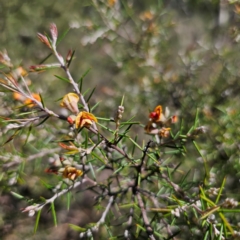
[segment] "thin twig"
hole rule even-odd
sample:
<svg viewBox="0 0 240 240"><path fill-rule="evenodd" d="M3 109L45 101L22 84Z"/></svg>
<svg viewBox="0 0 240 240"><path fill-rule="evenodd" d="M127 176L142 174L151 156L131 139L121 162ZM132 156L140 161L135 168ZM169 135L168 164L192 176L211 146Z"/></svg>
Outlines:
<svg viewBox="0 0 240 240"><path fill-rule="evenodd" d="M100 226L100 225L104 223L107 215L110 210L110 209L113 204L114 200L114 196L111 196L109 199L109 200L104 212L103 212L101 217L99 221L96 223L94 227L92 227L85 232L80 234L80 238L82 238L86 236L90 236L92 235L92 231L93 232L99 231L98 230Z"/></svg>
<svg viewBox="0 0 240 240"><path fill-rule="evenodd" d="M28 212L32 211L37 212L41 210L47 205L52 203L58 198L63 195L67 193L71 190L76 188L88 180L84 179L78 180L80 181L75 182L67 188L60 191L55 194L50 198L46 200L43 204L35 204L27 207L21 212Z"/></svg>
<svg viewBox="0 0 240 240"><path fill-rule="evenodd" d="M29 162L38 159L36 158L41 158L48 154L52 154L57 152L60 151L60 148L54 148L52 149L42 149L41 152L34 154L26 158L25 158L18 156L17 157L13 156L5 157L7 156L0 156L0 159L4 159L4 161L10 161L10 162L3 164L3 170L6 170L10 168L18 165L25 161L25 162Z"/></svg>
<svg viewBox="0 0 240 240"><path fill-rule="evenodd" d="M137 198L138 204L141 210L142 216L144 222L144 226L145 225L148 236L151 240L155 240L155 238L153 234L154 232L151 226L147 216L147 212L145 207L141 196L139 192L136 192L136 196Z"/></svg>
<svg viewBox="0 0 240 240"><path fill-rule="evenodd" d="M134 207L131 207L129 213L129 217L127 223L127 228L124 232L124 237L128 240L132 239L131 238L129 231L133 225L133 219L134 211ZM134 203L134 196L132 193L132 203Z"/></svg>

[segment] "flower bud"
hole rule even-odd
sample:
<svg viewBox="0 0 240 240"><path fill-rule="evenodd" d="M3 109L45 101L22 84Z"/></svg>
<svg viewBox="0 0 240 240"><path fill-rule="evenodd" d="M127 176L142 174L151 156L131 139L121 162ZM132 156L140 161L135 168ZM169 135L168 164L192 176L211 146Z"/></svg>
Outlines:
<svg viewBox="0 0 240 240"><path fill-rule="evenodd" d="M52 37L52 41L53 45L55 45L57 40L58 34L58 32L57 27L55 23L51 23L50 26L50 32Z"/></svg>
<svg viewBox="0 0 240 240"><path fill-rule="evenodd" d="M2 51L4 52L0 52L0 63L4 64L5 66L12 67L13 66L11 62L11 59L10 59L6 50Z"/></svg>
<svg viewBox="0 0 240 240"><path fill-rule="evenodd" d="M40 33L38 33L37 36L42 43L43 43L51 49L52 49L52 47L47 37Z"/></svg>

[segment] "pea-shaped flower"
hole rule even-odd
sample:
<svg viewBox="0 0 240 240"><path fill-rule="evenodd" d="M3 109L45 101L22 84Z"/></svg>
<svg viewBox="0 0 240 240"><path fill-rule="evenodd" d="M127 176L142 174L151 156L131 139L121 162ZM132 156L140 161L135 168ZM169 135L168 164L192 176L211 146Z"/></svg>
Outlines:
<svg viewBox="0 0 240 240"><path fill-rule="evenodd" d="M154 109L154 111L149 114L149 117L150 121L154 122L158 122L162 121L162 122L166 120L166 116L163 114L162 107L163 106L159 105Z"/></svg>
<svg viewBox="0 0 240 240"><path fill-rule="evenodd" d="M67 178L73 181L78 177L83 175L83 171L81 170L76 169L75 167L67 166L66 166L64 170L62 176L64 177L62 178Z"/></svg>
<svg viewBox="0 0 240 240"><path fill-rule="evenodd" d="M92 122L97 122L97 121L96 117L92 114L88 112L83 111L79 113L76 118L75 122L75 126L77 129L83 127L89 127L94 123Z"/></svg>
<svg viewBox="0 0 240 240"><path fill-rule="evenodd" d="M146 133L155 135L159 135L161 138L169 136L171 128L169 127L172 124L177 122L177 116L174 115L174 116L169 117L170 113L168 109L169 108L166 108L164 114L161 105L157 105L159 106L155 107L154 111L149 113L149 120L145 128Z"/></svg>
<svg viewBox="0 0 240 240"><path fill-rule="evenodd" d="M77 114L79 111L78 106L79 96L77 94L73 93L69 93L65 95L62 100L60 104L60 106L65 108L69 110L73 113Z"/></svg>

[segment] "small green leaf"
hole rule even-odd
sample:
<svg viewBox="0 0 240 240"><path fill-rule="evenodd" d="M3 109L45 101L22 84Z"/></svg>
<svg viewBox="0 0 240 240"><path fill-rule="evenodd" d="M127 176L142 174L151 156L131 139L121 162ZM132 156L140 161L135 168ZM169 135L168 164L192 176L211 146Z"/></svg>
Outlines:
<svg viewBox="0 0 240 240"><path fill-rule="evenodd" d="M15 192L11 191L11 194L15 197L19 199L24 199L25 197Z"/></svg>
<svg viewBox="0 0 240 240"><path fill-rule="evenodd" d="M75 53L75 51L74 49L71 55L71 57L67 64L68 69L72 61L73 57Z"/></svg>
<svg viewBox="0 0 240 240"><path fill-rule="evenodd" d="M99 160L104 164L105 164L104 158L103 160L98 154L97 154L93 152L91 152L91 155L95 157L95 158Z"/></svg>
<svg viewBox="0 0 240 240"><path fill-rule="evenodd" d="M36 126L40 126L41 125L50 118L48 117L50 116L46 116L43 120L39 122Z"/></svg>
<svg viewBox="0 0 240 240"><path fill-rule="evenodd" d="M112 120L108 118L105 118L97 117L98 120L104 121L111 122Z"/></svg>
<svg viewBox="0 0 240 240"><path fill-rule="evenodd" d="M32 125L30 125L30 128L29 126L28 131L26 139L24 143L25 146L27 143L32 130Z"/></svg>
<svg viewBox="0 0 240 240"><path fill-rule="evenodd" d="M68 29L64 31L62 35L58 37L56 45L58 45L64 38L70 30L72 28L68 28Z"/></svg>
<svg viewBox="0 0 240 240"><path fill-rule="evenodd" d="M135 151L136 147L134 144L133 146L131 155L133 156ZM138 136L135 136L134 142L137 142L138 138Z"/></svg>
<svg viewBox="0 0 240 240"><path fill-rule="evenodd" d="M81 232L86 232L87 229L86 228L82 228L76 225L72 224L68 224L70 228L74 230L74 231Z"/></svg>
<svg viewBox="0 0 240 240"><path fill-rule="evenodd" d="M87 100L86 99L86 103L87 101L88 103L91 98L96 88L97 87L94 87Z"/></svg>
<svg viewBox="0 0 240 240"><path fill-rule="evenodd" d="M97 102L92 108L91 106L91 111L92 111L102 102L101 101Z"/></svg>
<svg viewBox="0 0 240 240"><path fill-rule="evenodd" d="M120 123L121 127L123 125L127 125L140 124L140 122L124 122Z"/></svg>
<svg viewBox="0 0 240 240"><path fill-rule="evenodd" d="M3 146L10 142L11 141L21 132L20 129L17 129L14 133L14 134L9 137L2 145Z"/></svg>
<svg viewBox="0 0 240 240"><path fill-rule="evenodd" d="M81 93L82 91L82 85L84 77L90 72L91 68L89 68L89 70L88 68L86 72L84 72L84 73L81 77L77 82L79 83L79 89Z"/></svg>
<svg viewBox="0 0 240 240"><path fill-rule="evenodd" d="M202 220L206 218L207 217L220 209L220 208L221 207L217 206L215 207L214 207L210 210L205 213L200 219Z"/></svg>
<svg viewBox="0 0 240 240"><path fill-rule="evenodd" d="M142 151L143 151L143 149L139 144L138 146L137 142L134 142L136 141L131 138L128 139L138 148Z"/></svg>
<svg viewBox="0 0 240 240"><path fill-rule="evenodd" d="M91 171L94 181L96 181L96 176L92 165L90 161L89 163L90 171Z"/></svg>
<svg viewBox="0 0 240 240"><path fill-rule="evenodd" d="M220 198L225 184L226 182L226 177L224 178L219 191L217 197L215 201L216 204L218 204Z"/></svg>
<svg viewBox="0 0 240 240"><path fill-rule="evenodd" d="M41 210L39 210L37 214L36 220L34 228L34 235L37 231L38 227L41 213Z"/></svg>
<svg viewBox="0 0 240 240"><path fill-rule="evenodd" d="M44 59L39 62L39 65L43 64L47 59L51 57L53 53L51 53L47 55Z"/></svg>
<svg viewBox="0 0 240 240"><path fill-rule="evenodd" d="M41 203L45 203L46 202L46 198L45 198L41 196L40 195L39 199Z"/></svg>
<svg viewBox="0 0 240 240"><path fill-rule="evenodd" d="M40 180L43 185L44 186L48 189L53 189L53 186L49 184L42 180Z"/></svg>
<svg viewBox="0 0 240 240"><path fill-rule="evenodd" d="M125 204L119 205L119 208L123 209L126 208L136 207L137 205L134 203L128 203L130 204Z"/></svg>
<svg viewBox="0 0 240 240"><path fill-rule="evenodd" d="M124 96L125 98L124 94L121 101L121 106L123 106L124 100Z"/></svg>
<svg viewBox="0 0 240 240"><path fill-rule="evenodd" d="M43 108L45 107L44 101L42 96L39 92L39 94Z"/></svg>
<svg viewBox="0 0 240 240"><path fill-rule="evenodd" d="M69 79L59 76L55 75L54 76L59 79L68 83L70 83Z"/></svg>
<svg viewBox="0 0 240 240"><path fill-rule="evenodd" d="M51 202L51 209L53 217L54 225L56 228L57 224L57 220L56 213L55 209L54 202Z"/></svg>
<svg viewBox="0 0 240 240"><path fill-rule="evenodd" d="M117 174L119 172L124 169L124 166L122 166L119 168L115 171L114 171L113 175Z"/></svg>

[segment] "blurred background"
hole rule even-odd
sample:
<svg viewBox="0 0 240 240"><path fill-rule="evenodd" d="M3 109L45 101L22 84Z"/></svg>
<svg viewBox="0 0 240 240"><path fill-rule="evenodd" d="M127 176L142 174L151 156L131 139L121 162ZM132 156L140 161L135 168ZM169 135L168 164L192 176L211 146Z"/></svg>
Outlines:
<svg viewBox="0 0 240 240"><path fill-rule="evenodd" d="M60 53L65 57L69 49L76 50L75 57L70 69L74 78L79 79L87 70L91 69L84 79L84 90L96 88L91 100L93 104L100 102L94 113L98 117L112 118L124 94L125 120L133 116L136 121L146 124L148 120L148 115L157 105L168 106L172 114L178 114L180 122L175 127L177 131L181 122L186 132L193 124L197 111L199 111L199 126L206 126L208 130L206 135L198 139L202 153L206 158L213 177L217 187L222 181L223 177L227 176L225 193L238 199L240 159L239 154L239 141L240 123L239 119L240 85L240 58L239 49L240 33L239 29L240 13L240 5L237 1L215 0L125 0L84 0L32 1L0 0L0 51L6 50L15 66L23 66L26 70L32 65L39 64L51 53L37 38L37 33L49 33L49 23L56 23L60 35L66 33L65 37L58 46ZM38 233L33 237L34 218L30 218L19 210L27 205L8 194L10 189L30 198L36 198L43 195L45 198L53 196L51 192L47 192L42 181L55 185L58 181L55 176L49 176L43 173L51 157L55 157L53 153L46 150L46 154L27 164L23 174L19 174L19 168L10 168L5 165L0 167L5 174L1 174L0 191L0 235L3 240L28 239L65 239L75 239L76 233L68 228L67 222L81 226L98 218L92 212L91 196L76 194L70 212L66 210L64 198L56 204L60 227L54 228L51 213L46 211L41 218ZM39 153L40 149L53 149L57 146L52 141L56 135L63 134L64 123L51 122L47 127L37 131L36 136L32 136L30 143L23 146L18 142L12 143L0 150L2 160L11 153L27 158L33 154ZM62 82L53 75L66 76L60 69L45 72L41 74L32 73L28 76L32 83L30 88L35 92L41 92L48 106L59 113L59 104L55 102L72 89L67 83ZM196 159L196 150L189 148L185 157L179 157L185 166L203 169L201 159ZM8 109L12 99L11 95L2 95L0 113L12 112ZM57 62L52 55L45 61L49 63ZM202 170L199 170L199 179L201 179ZM139 133L140 137L144 138L144 133Z"/></svg>

